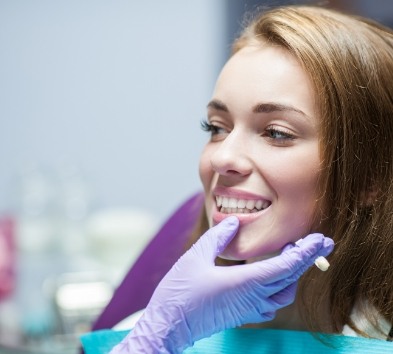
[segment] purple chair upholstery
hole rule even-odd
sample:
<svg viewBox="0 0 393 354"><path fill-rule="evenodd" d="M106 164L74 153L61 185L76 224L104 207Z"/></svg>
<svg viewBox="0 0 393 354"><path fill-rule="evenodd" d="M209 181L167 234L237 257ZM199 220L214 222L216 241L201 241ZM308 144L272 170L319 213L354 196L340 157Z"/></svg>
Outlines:
<svg viewBox="0 0 393 354"><path fill-rule="evenodd" d="M139 310L145 308L156 287L160 281L176 261L184 252L186 243L189 236L201 211L203 203L203 193L197 193L183 203L166 222L142 253L126 275L124 279L116 290L111 300L93 325L93 330L105 329L109 329L130 315Z"/></svg>

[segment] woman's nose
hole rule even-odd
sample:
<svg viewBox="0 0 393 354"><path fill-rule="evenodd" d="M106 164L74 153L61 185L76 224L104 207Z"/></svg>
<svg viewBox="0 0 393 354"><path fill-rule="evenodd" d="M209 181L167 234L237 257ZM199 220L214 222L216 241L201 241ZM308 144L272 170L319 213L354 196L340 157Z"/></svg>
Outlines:
<svg viewBox="0 0 393 354"><path fill-rule="evenodd" d="M250 174L252 170L252 164L250 155L248 150L246 137L241 134L232 131L224 140L217 142L218 146L211 157L211 164L214 171L221 175L229 176L230 175L245 176Z"/></svg>

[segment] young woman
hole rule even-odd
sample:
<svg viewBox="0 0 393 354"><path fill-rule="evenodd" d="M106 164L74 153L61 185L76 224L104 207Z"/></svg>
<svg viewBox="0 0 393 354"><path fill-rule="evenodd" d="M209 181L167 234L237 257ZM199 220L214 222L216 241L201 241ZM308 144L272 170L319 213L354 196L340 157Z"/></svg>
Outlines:
<svg viewBox="0 0 393 354"><path fill-rule="evenodd" d="M233 54L221 72L208 108L207 120L201 126L212 135L201 156L200 173L205 193L205 208L198 234L206 233L176 264L159 285L143 315L134 329L112 352L117 353L158 352L180 352L197 340L222 330L246 324L277 329L304 330L388 339L393 321L393 168L393 35L390 30L368 20L317 7L292 6L277 8L256 16L234 43ZM332 242L320 234L330 236L336 244L330 258L330 270L323 273L311 266L317 255L327 256L332 251ZM217 255L236 265L225 267L214 265ZM299 285L296 291L297 279L305 272Z"/></svg>
<svg viewBox="0 0 393 354"><path fill-rule="evenodd" d="M389 273L393 266L393 99L393 31L376 23L322 8L304 7L284 7L272 10L254 19L234 44L233 55L221 73L212 101L208 106L209 120L202 126L211 132L212 138L202 155L200 169L206 195L206 216L210 225L232 211L221 207L222 213L214 205L214 195L220 196L220 187L227 187L251 190L264 197L273 220L263 217L241 230L241 234L229 246L224 254L233 259L246 259L263 255L272 250L269 242L279 242L287 229L286 237L295 237L318 231L332 237L337 244L331 258L332 267L328 273L316 275L317 269L311 269L302 280L296 310L302 318L294 327L337 333L344 331L365 336L386 338L393 322L393 281ZM283 322L277 326L293 326L284 310ZM292 61L293 68L286 70L280 66L283 61ZM260 183L250 174L251 169L260 175ZM355 323L354 317L368 320ZM254 114L248 115L251 106Z"/></svg>

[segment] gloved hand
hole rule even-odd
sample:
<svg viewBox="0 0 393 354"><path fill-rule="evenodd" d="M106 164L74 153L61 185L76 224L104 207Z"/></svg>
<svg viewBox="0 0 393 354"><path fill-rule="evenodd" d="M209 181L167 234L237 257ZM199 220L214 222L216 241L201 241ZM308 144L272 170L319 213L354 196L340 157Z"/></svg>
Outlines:
<svg viewBox="0 0 393 354"><path fill-rule="evenodd" d="M292 245L288 245L279 256L254 263L224 267L215 266L214 260L224 249L236 233L239 225L238 219L232 215L206 232L176 263L158 285L143 315L134 328L123 341L112 349L111 354L142 353L180 353L186 348L193 345L195 341L226 329L236 327L243 324L263 322L273 319L276 311L292 303L295 297L297 280L313 263L317 256L327 256L333 249L333 241L320 234L312 234Z"/></svg>

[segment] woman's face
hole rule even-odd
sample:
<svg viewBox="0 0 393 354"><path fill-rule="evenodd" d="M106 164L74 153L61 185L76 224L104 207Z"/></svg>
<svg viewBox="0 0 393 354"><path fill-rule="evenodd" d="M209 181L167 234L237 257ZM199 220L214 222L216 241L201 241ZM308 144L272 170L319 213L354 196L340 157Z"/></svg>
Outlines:
<svg viewBox="0 0 393 354"><path fill-rule="evenodd" d="M226 258L241 260L269 255L278 251L286 244L297 240L310 233L317 200L317 184L320 171L320 162L318 131L318 118L316 114L313 88L307 75L292 55L284 49L267 45L262 47L245 47L234 55L224 67L218 79L212 99L208 105L208 118L204 128L211 132L211 137L203 151L200 161L200 176L205 190L207 216L211 226L218 223L230 214L236 215L240 221L240 230L221 256Z"/></svg>

